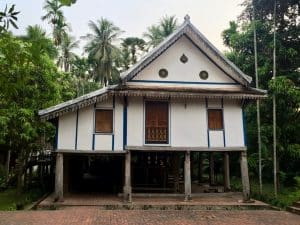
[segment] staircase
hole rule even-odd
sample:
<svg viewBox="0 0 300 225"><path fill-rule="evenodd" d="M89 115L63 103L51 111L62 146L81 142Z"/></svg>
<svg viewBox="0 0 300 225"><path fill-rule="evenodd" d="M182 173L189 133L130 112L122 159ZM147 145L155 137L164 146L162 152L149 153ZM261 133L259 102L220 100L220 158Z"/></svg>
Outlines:
<svg viewBox="0 0 300 225"><path fill-rule="evenodd" d="M294 202L293 205L287 208L287 211L300 215L300 201L296 201L298 202Z"/></svg>

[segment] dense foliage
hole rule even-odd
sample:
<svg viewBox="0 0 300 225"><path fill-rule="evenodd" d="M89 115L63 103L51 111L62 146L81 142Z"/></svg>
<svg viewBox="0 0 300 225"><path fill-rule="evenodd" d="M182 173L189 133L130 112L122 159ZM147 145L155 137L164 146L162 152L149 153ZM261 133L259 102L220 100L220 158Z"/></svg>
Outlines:
<svg viewBox="0 0 300 225"><path fill-rule="evenodd" d="M272 156L273 142L272 119L272 94L275 94L277 101L277 149L279 158L277 163L281 182L291 184L300 174L300 141L299 137L300 133L300 91L299 87L300 79L300 44L299 1L288 0L276 0L276 68L277 76L275 80L272 80L273 72L273 49L274 45L273 38L274 25L273 21L274 17L274 0L256 0L252 1L248 0L244 2L245 9L237 22L230 22L230 26L222 33L224 43L229 49L226 56L237 65L247 74L252 75L255 84L254 69L254 44L253 40L254 22L256 27L257 37L258 63L258 71L259 87L268 90L269 95L268 99L264 100L261 104L263 172L264 179L271 179L272 175L273 161ZM247 109L247 125L249 140L248 144L250 152L249 163L252 172L257 178L258 167L256 109L256 105L249 105ZM253 22L253 8L254 6L256 20Z"/></svg>

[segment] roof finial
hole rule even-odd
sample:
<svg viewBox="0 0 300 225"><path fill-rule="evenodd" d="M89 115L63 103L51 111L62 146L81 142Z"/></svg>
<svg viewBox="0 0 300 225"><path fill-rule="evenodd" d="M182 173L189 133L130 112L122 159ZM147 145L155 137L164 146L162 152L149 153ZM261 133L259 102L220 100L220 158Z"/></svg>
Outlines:
<svg viewBox="0 0 300 225"><path fill-rule="evenodd" d="M185 22L189 22L190 20L190 16L187 14L184 18Z"/></svg>

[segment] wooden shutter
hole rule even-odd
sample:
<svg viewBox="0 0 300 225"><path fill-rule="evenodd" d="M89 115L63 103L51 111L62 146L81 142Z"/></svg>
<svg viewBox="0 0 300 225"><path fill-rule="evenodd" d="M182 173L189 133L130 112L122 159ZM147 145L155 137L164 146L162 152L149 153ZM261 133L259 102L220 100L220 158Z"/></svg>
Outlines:
<svg viewBox="0 0 300 225"><path fill-rule="evenodd" d="M145 139L146 143L153 143L160 144L158 143L167 144L168 142L168 119L169 121L168 114L168 102L151 101L147 101L145 104L146 112L146 120L145 125L146 123Z"/></svg>
<svg viewBox="0 0 300 225"><path fill-rule="evenodd" d="M95 115L95 132L104 133L113 133L113 110L109 110L97 109Z"/></svg>
<svg viewBox="0 0 300 225"><path fill-rule="evenodd" d="M208 109L208 128L212 130L224 129L223 128L223 113L221 109Z"/></svg>

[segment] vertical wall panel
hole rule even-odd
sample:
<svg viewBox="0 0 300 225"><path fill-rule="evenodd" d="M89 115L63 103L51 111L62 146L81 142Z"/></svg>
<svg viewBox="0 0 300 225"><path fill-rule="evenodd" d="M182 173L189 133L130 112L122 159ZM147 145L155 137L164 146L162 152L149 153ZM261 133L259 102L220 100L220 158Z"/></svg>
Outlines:
<svg viewBox="0 0 300 225"><path fill-rule="evenodd" d="M224 101L224 116L225 132L226 146L231 147L240 146L244 146L244 136L243 125L242 110L240 102L236 101L232 101L226 100L228 101Z"/></svg>
<svg viewBox="0 0 300 225"><path fill-rule="evenodd" d="M207 147L207 134L206 115L206 111L205 104L203 100L197 100L189 101L172 101L171 106L171 126L170 124L171 132L171 146L178 147L182 146L199 147Z"/></svg>
<svg viewBox="0 0 300 225"><path fill-rule="evenodd" d="M80 150L91 150L92 148L92 144L93 124L93 112L94 108L93 106L90 106L83 108L78 111L78 128L77 145L77 149Z"/></svg>
<svg viewBox="0 0 300 225"><path fill-rule="evenodd" d="M139 97L130 97L128 98L127 115L127 145L140 146L144 145L144 118L143 107L144 109L143 102L143 98Z"/></svg>
<svg viewBox="0 0 300 225"><path fill-rule="evenodd" d="M76 112L71 112L59 117L58 139L58 149L65 149L74 150L75 148L76 125Z"/></svg>

